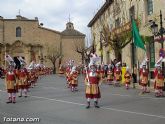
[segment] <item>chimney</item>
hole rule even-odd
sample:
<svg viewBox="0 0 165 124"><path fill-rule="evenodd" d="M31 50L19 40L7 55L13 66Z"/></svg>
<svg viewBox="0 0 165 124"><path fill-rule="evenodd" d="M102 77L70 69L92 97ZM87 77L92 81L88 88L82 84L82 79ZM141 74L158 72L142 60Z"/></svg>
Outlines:
<svg viewBox="0 0 165 124"><path fill-rule="evenodd" d="M38 17L35 17L35 20L38 20Z"/></svg>
<svg viewBox="0 0 165 124"><path fill-rule="evenodd" d="M0 15L0 19L3 19L2 15L1 17Z"/></svg>

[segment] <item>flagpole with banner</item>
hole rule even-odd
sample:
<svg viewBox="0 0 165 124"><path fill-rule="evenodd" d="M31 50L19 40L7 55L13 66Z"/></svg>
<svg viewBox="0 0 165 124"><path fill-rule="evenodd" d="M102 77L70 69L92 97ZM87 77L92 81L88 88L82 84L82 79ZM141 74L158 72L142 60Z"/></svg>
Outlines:
<svg viewBox="0 0 165 124"><path fill-rule="evenodd" d="M135 21L131 15L132 29L132 34L133 38L132 39L132 71L134 76L135 76L134 72L135 73L134 71L135 61L135 47L137 47L143 49L145 52L146 50L144 44L140 35L139 32L138 28ZM133 83L133 88L135 88L135 83L138 83L136 82Z"/></svg>
<svg viewBox="0 0 165 124"><path fill-rule="evenodd" d="M135 56L134 50L135 52L134 47L134 37L133 28L133 24L132 26L132 36L133 36L131 45L132 57L131 59L132 63L132 70L133 84L133 88L137 88L135 86L135 82L136 84L134 77L135 75L134 72L135 74L134 70L134 66L135 62L134 64ZM131 15L131 23L133 19L133 18Z"/></svg>

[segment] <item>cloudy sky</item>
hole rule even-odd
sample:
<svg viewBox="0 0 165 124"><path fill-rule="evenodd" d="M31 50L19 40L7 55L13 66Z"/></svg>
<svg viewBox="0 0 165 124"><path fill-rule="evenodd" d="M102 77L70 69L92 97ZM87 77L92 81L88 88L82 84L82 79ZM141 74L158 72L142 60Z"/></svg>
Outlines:
<svg viewBox="0 0 165 124"><path fill-rule="evenodd" d="M0 0L0 16L2 16L5 18L15 18L15 16L19 14L19 9L22 16L32 19L35 17L39 17L39 21L43 23L45 27L55 29L53 30L61 31L65 29L65 25L66 23L69 19L69 13L70 15L71 21L73 22L76 29L82 32L88 36L90 33L89 28L88 30L87 25L99 8L103 5L105 0Z"/></svg>

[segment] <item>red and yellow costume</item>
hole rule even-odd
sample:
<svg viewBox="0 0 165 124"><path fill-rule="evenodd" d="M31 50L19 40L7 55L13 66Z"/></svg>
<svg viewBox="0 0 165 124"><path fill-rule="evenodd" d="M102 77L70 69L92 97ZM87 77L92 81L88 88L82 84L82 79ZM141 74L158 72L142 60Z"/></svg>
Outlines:
<svg viewBox="0 0 165 124"><path fill-rule="evenodd" d="M34 70L31 70L29 74L29 77L30 81L29 81L31 85L31 87L34 87L35 83L35 74Z"/></svg>
<svg viewBox="0 0 165 124"><path fill-rule="evenodd" d="M155 86L154 84L155 91L155 95L158 96L163 96L164 80L164 77L162 71L162 70L157 71L159 70L155 70L155 74L154 72L155 78Z"/></svg>
<svg viewBox="0 0 165 124"><path fill-rule="evenodd" d="M71 70L68 66L66 69L66 73L65 73L68 86L69 88L70 86L70 79L71 81L70 74Z"/></svg>
<svg viewBox="0 0 165 124"><path fill-rule="evenodd" d="M125 75L124 73L125 83L126 89L128 89L131 82L131 73L127 71L126 71Z"/></svg>
<svg viewBox="0 0 165 124"><path fill-rule="evenodd" d="M78 85L78 72L77 71L73 71L75 72L71 73L70 78L70 82L71 90L73 91L77 90L75 89Z"/></svg>
<svg viewBox="0 0 165 124"><path fill-rule="evenodd" d="M116 68L114 72L115 78L116 81L121 81L121 70L117 68L117 70Z"/></svg>
<svg viewBox="0 0 165 124"><path fill-rule="evenodd" d="M86 85L85 90L86 97L87 101L87 105L86 108L89 109L90 107L90 100L93 99L94 99L94 104L95 108L99 108L98 101L99 98L101 98L101 95L99 86L101 77L99 77L103 75L99 75L98 71L97 70L97 65L95 63L99 60L101 59L96 57L98 56L97 55L93 53L94 54L91 54L89 66L88 67L89 67L87 71L87 68L86 69L85 84Z"/></svg>
<svg viewBox="0 0 165 124"><path fill-rule="evenodd" d="M155 76L155 88L158 89L163 89L164 85L164 78L162 72L157 72L157 74Z"/></svg>
<svg viewBox="0 0 165 124"><path fill-rule="evenodd" d="M142 87L142 93L149 93L149 91L147 91L148 77L148 71L145 67L144 69L145 65L141 70L140 68L140 84Z"/></svg>
<svg viewBox="0 0 165 124"><path fill-rule="evenodd" d="M15 88L16 84L16 75L13 71L11 72L7 72L6 75L6 88L8 93L15 93L16 91L16 86Z"/></svg>
<svg viewBox="0 0 165 124"><path fill-rule="evenodd" d="M108 70L107 75L107 81L109 82L113 81L114 77L113 72L112 70Z"/></svg>
<svg viewBox="0 0 165 124"><path fill-rule="evenodd" d="M148 83L148 70L146 69L141 69L140 72L140 85L146 87Z"/></svg>
<svg viewBox="0 0 165 124"><path fill-rule="evenodd" d="M131 76L130 72L126 72L124 76L125 80L126 85L127 84L130 84L131 82Z"/></svg>
<svg viewBox="0 0 165 124"><path fill-rule="evenodd" d="M20 79L19 83L20 89L26 89L28 85L27 82L27 74L25 70L23 69L21 69L19 73L19 81Z"/></svg>
<svg viewBox="0 0 165 124"><path fill-rule="evenodd" d="M95 98L100 98L101 97L99 87L99 82L100 78L98 73L96 71L93 75L93 72L89 71L88 73L88 77L87 75L85 79L86 89L86 98L94 99Z"/></svg>
<svg viewBox="0 0 165 124"><path fill-rule="evenodd" d="M117 66L114 70L114 78L115 82L114 80L114 86L115 86L119 87L121 82L122 77L120 76L122 76L121 72L122 74L120 67L119 69L119 65L117 65Z"/></svg>
<svg viewBox="0 0 165 124"><path fill-rule="evenodd" d="M14 71L10 71L6 73L6 79L5 80L6 88L8 95L8 101L5 103L13 103L11 102L15 103L16 101L15 102L16 98L16 73L15 75Z"/></svg>
<svg viewBox="0 0 165 124"><path fill-rule="evenodd" d="M25 97L27 97L28 81L27 80L28 76L27 75L27 70L24 68L23 68L19 70L18 75L19 78L18 85L20 95L18 96L21 97L22 95L22 91L24 90Z"/></svg>

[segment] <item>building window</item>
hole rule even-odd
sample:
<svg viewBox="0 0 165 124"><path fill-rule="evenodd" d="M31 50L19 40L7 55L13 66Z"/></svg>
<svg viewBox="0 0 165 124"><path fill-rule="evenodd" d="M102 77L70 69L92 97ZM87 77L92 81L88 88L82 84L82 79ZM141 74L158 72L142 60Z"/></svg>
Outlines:
<svg viewBox="0 0 165 124"><path fill-rule="evenodd" d="M16 29L16 37L21 37L21 29L22 28L18 27Z"/></svg>
<svg viewBox="0 0 165 124"><path fill-rule="evenodd" d="M153 12L153 0L147 0L147 11L148 15L151 15Z"/></svg>

